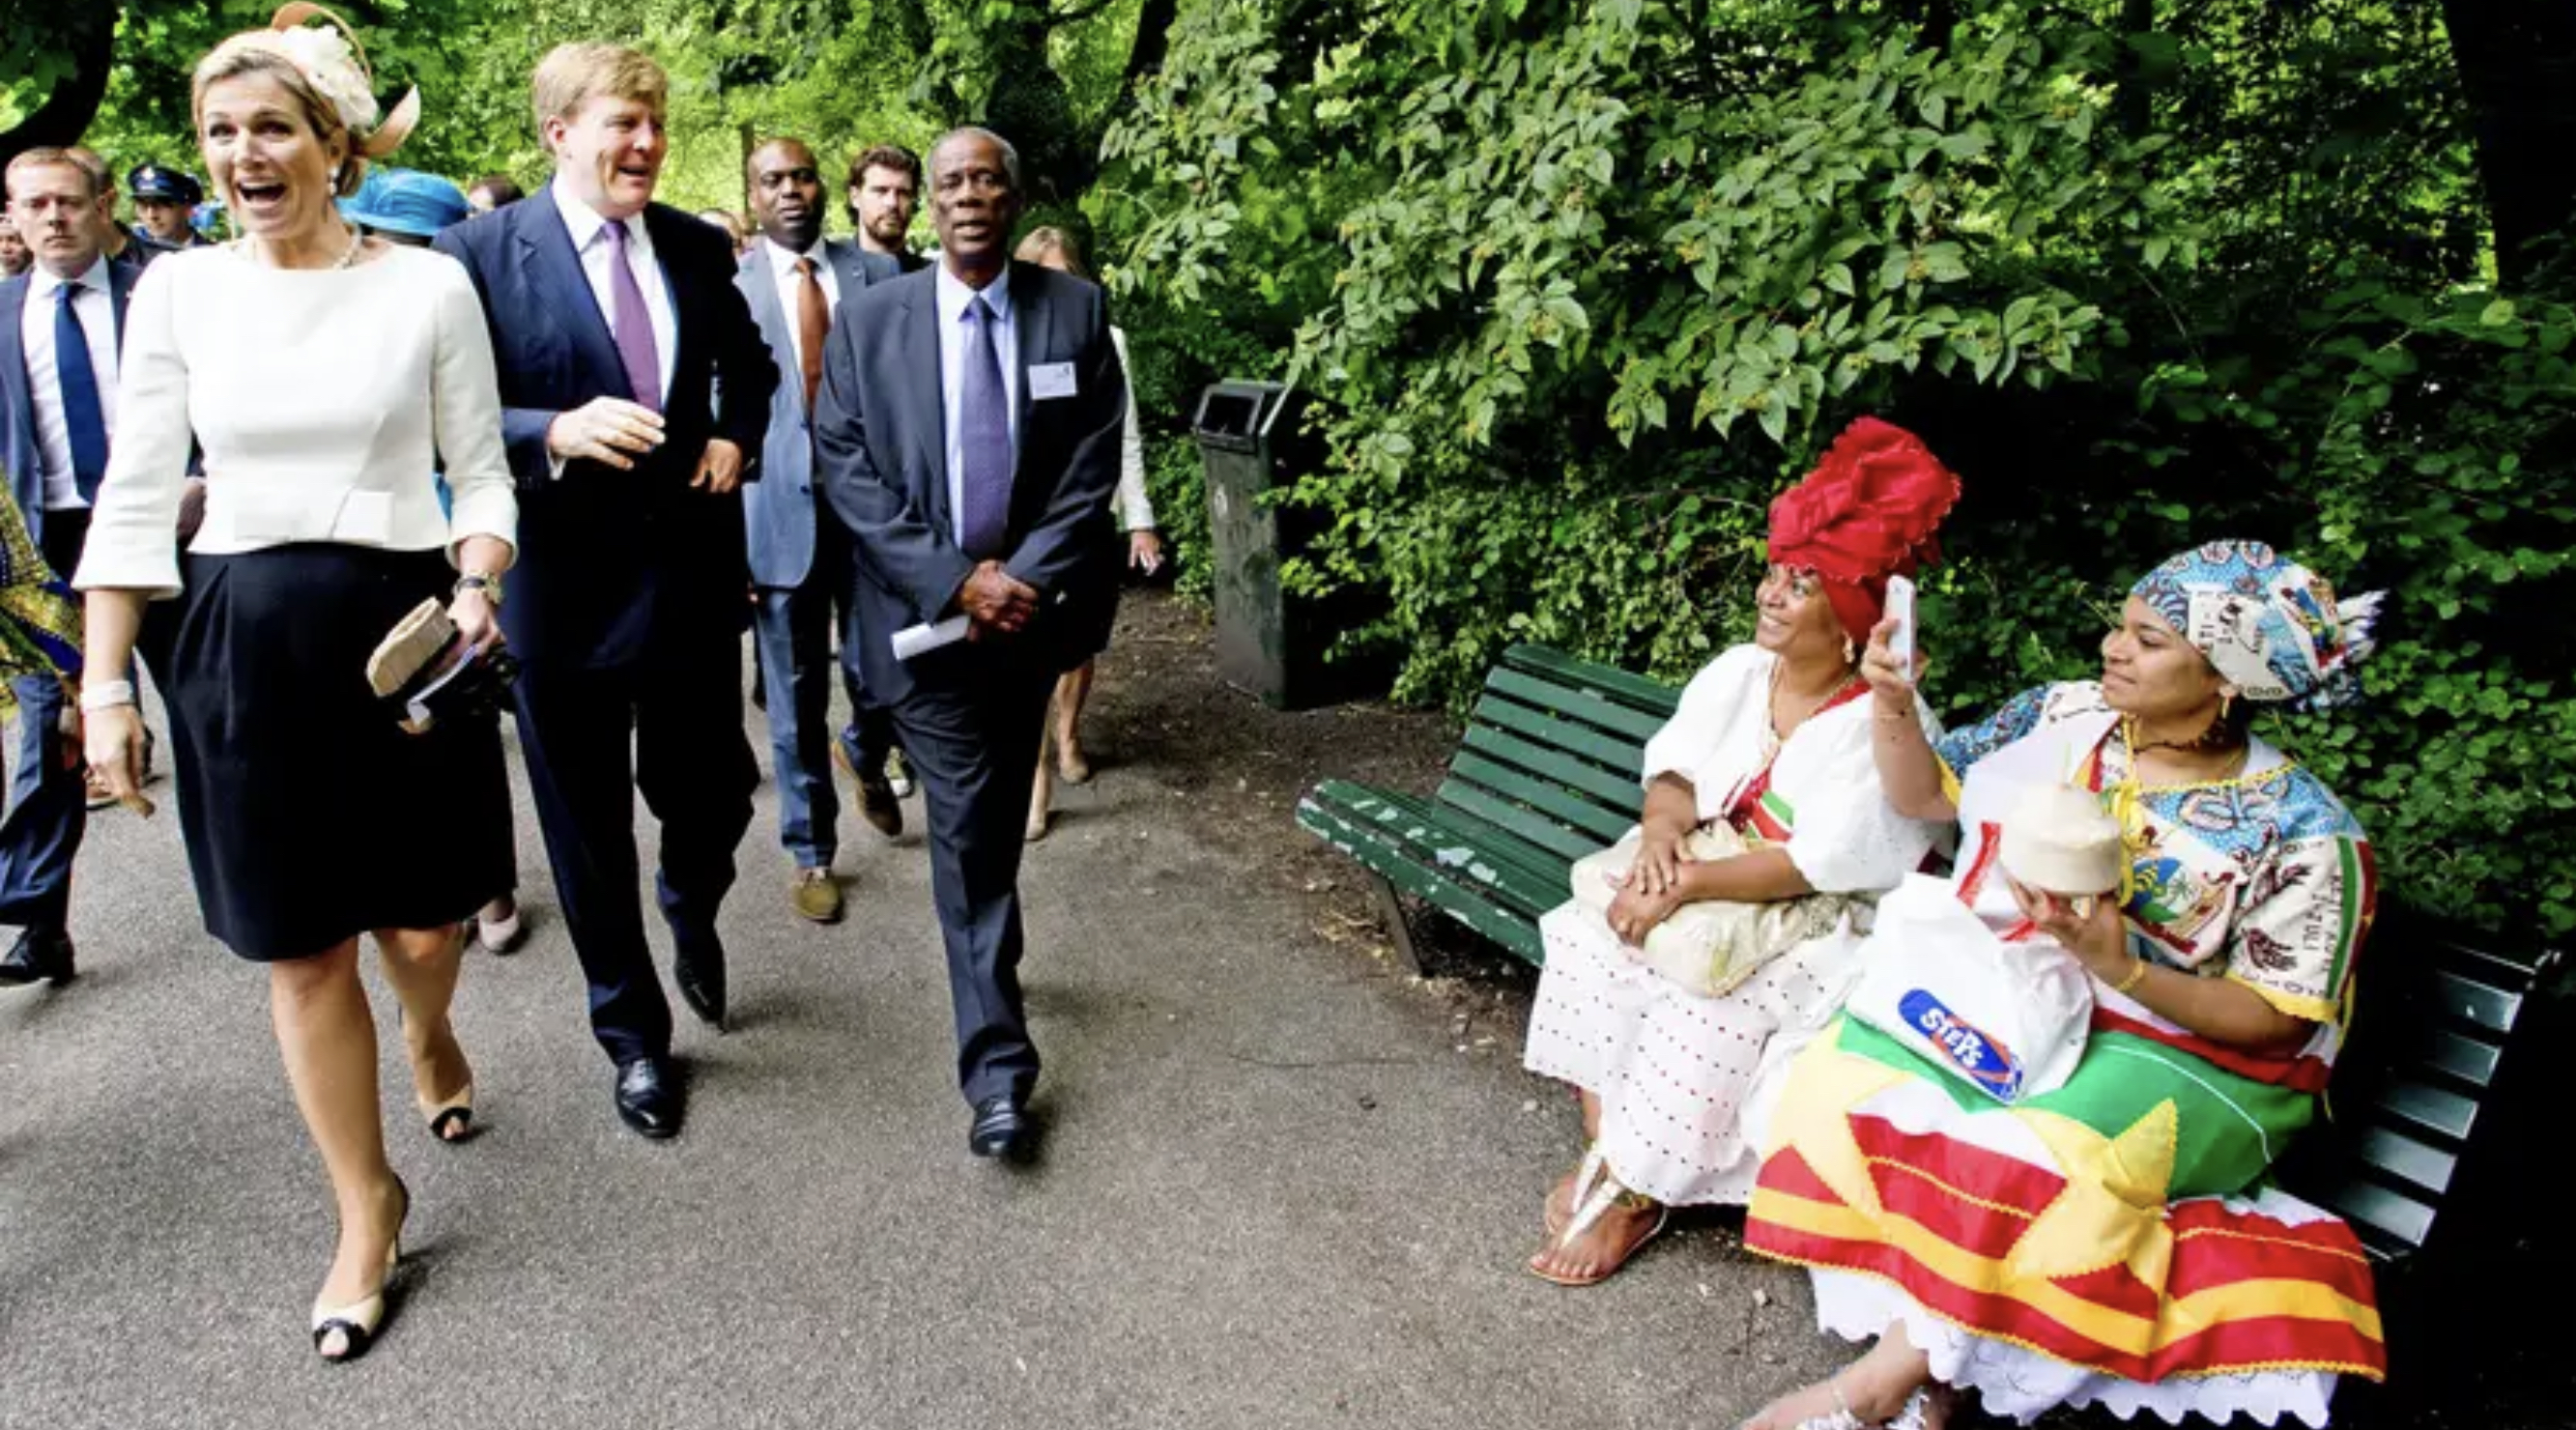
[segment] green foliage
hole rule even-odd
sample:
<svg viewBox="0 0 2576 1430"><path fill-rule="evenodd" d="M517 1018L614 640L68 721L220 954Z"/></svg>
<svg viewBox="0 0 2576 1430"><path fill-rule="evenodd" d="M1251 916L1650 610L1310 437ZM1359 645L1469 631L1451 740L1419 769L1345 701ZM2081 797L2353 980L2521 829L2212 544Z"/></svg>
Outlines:
<svg viewBox="0 0 2576 1430"><path fill-rule="evenodd" d="M609 38L639 45L670 71L672 148L660 197L685 209L748 208L742 169L750 147L762 138L791 134L815 145L837 194L841 164L866 145L887 141L920 150L949 125L985 116L998 90L1016 92L1045 70L1067 120L1097 126L1116 101L1143 0L1115 0L1068 23L1054 23L1042 6L1010 6L1035 45L1011 84L997 84L992 4L966 0L350 0L335 7L358 29L388 101L408 84L422 90L425 121L393 162L447 175L462 184L488 173L505 173L532 187L550 173L528 106L529 78L544 51L567 39ZM105 104L86 138L119 171L148 159L199 169L187 109L193 64L225 36L265 24L277 0L128 0ZM0 124L31 107L61 76L58 49L14 43L0 62ZM1031 175L1064 202L1080 193L1049 170L1065 156L1034 153ZM1078 152L1087 182L1088 145L1077 138L1068 152Z"/></svg>
<svg viewBox="0 0 2576 1430"><path fill-rule="evenodd" d="M1969 486L1922 607L1942 702L1969 715L2036 681L2083 675L2125 583L2174 548L2222 534L2268 538L2358 589L2393 592L2368 706L2277 732L2361 811L2404 898L2492 923L2576 927L2576 782L2561 752L2576 735L2576 643L2539 612L2567 609L2576 533L2568 438L2576 314L2536 296L2495 293L2466 109L2437 9L2355 0L2275 7L2246 0L2176 10L2155 33L2125 33L2141 7L2114 3L1914 5L1536 0L1189 0L1176 18L1166 70L1110 134L1091 212L1118 247L1114 281L1134 341L1197 376L1290 374L1318 397L1309 419L1324 454L1292 492L1327 528L1290 573L1309 590L1363 585L1384 595L1384 616L1345 641L1402 655L1401 695L1460 701L1506 641L1533 638L1677 678L1744 633L1768 501L1852 415L1879 411L1922 432Z"/></svg>

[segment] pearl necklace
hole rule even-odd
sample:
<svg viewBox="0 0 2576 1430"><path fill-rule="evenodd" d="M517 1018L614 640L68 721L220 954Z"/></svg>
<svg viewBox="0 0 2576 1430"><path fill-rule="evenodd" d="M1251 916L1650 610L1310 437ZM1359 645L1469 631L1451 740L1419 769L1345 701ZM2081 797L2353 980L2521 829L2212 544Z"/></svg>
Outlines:
<svg viewBox="0 0 2576 1430"><path fill-rule="evenodd" d="M329 265L327 271L339 271L353 268L364 246L364 237L355 226L344 223L343 227L348 237L348 243L336 261ZM255 236L245 236L234 245L254 256L263 251L266 245ZM270 264L270 266L282 268L286 265Z"/></svg>

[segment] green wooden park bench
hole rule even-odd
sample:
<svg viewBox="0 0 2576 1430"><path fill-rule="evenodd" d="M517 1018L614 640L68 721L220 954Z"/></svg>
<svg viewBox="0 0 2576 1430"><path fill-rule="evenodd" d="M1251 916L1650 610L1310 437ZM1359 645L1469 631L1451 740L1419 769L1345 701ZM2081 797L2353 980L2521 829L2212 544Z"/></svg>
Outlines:
<svg viewBox="0 0 2576 1430"><path fill-rule="evenodd" d="M1411 895L1534 965L1544 961L1537 919L1569 897L1572 863L1612 843L1635 822L1641 805L1644 744L1675 712L1679 692L1660 683L1532 644L1512 645L1493 669L1441 785L1429 800L1347 781L1327 780L1299 802L1298 823L1353 857L1372 877L1381 913L1405 964L1419 972L1420 961L1400 897Z"/></svg>
<svg viewBox="0 0 2576 1430"><path fill-rule="evenodd" d="M1337 779L1324 781L1299 802L1298 823L1354 858L1371 877L1382 918L1406 966L1422 968L1404 900L1417 899L1533 965L1545 961L1537 919L1568 898L1571 865L1622 836L1638 816L1644 745L1676 709L1678 691L1651 680L1526 643L1509 648L1489 676L1443 780L1429 799ZM2404 1262L2476 1220L2444 1211L2485 1199L2478 1187L2515 1172L2497 1137L2480 1135L2494 1120L2497 1095L2527 1061L2538 986L2555 956L2509 957L2392 907L2365 954L2354 1036L2338 1066L2329 1119L2305 1137L2282 1167L2287 1189L2348 1219L2383 1266Z"/></svg>

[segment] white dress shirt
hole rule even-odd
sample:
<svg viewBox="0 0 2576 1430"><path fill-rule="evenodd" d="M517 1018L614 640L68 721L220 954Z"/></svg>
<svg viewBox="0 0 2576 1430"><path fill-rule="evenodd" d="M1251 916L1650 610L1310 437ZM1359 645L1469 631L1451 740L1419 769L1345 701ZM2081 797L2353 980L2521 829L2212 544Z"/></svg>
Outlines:
<svg viewBox="0 0 2576 1430"><path fill-rule="evenodd" d="M181 588L176 531L193 438L202 450L207 485L204 522L188 549L202 555L240 554L296 542L329 542L399 551L448 550L470 536L487 535L515 545L517 502L503 447L495 362L481 300L461 264L443 253L399 246L348 269L283 270L267 267L226 246L185 248L156 259L131 294L119 400L123 415L74 585L171 595ZM442 511L432 473L442 468L453 495L453 515Z"/></svg>
<svg viewBox="0 0 2576 1430"><path fill-rule="evenodd" d="M840 298L837 276L828 259L824 240L818 237L811 249L803 253L791 252L774 243L763 242L761 250L771 264L789 339L790 361L782 366L782 378L796 378L803 370L802 337L798 321L797 296L801 280L795 270L799 259L809 259L814 263L816 280L824 296L826 322L836 313Z"/></svg>
<svg viewBox="0 0 2576 1430"><path fill-rule="evenodd" d="M1001 370L1007 417L1015 459L1019 435L1018 395L1022 377L1017 351L1016 328L1010 297L1008 268L983 290L974 289L958 278L943 263L937 268L936 282L942 397L946 437L945 454L952 521L952 537L962 548L964 532L962 434L961 408L963 367L968 346L967 305L980 292L990 310L995 349Z"/></svg>
<svg viewBox="0 0 2576 1430"><path fill-rule="evenodd" d="M628 264L638 283L651 320L660 370L661 398L665 403L674 377L679 336L675 309L644 219L640 213L625 220ZM549 191L563 218L603 320L614 334L614 305L611 262L615 250L606 235L607 220L574 194L559 174Z"/></svg>
<svg viewBox="0 0 2576 1430"><path fill-rule="evenodd" d="M118 344L107 259L103 254L77 279L63 280L39 262L31 267L22 320L21 336L36 430L36 446L43 466L44 504L47 511L86 508L77 490L68 431L61 400L55 338L59 290L68 283L78 287L72 301L86 337L106 430L113 437L117 418Z"/></svg>

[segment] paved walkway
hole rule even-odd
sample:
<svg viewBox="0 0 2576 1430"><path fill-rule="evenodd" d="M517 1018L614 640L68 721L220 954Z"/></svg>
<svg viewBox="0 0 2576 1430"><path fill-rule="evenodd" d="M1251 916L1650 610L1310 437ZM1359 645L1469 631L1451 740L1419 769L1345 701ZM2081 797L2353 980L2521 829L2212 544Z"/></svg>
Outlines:
<svg viewBox="0 0 2576 1430"><path fill-rule="evenodd" d="M324 1187L278 1068L261 978L201 932L173 819L106 815L92 829L74 911L84 976L68 989L0 998L0 1427L293 1426L1019 1426L1721 1427L1838 1358L1812 1331L1801 1277L1751 1260L1719 1229L1682 1232L1604 1289L1564 1292L1523 1274L1545 1184L1572 1156L1572 1104L1518 1070L1516 1025L1457 1038L1455 1001L1370 957L1339 914L1350 892L1282 874L1301 842L1285 825L1293 788L1264 789L1156 738L1193 717L1229 722L1265 782L1289 743L1366 758L1366 731L1403 722L1363 711L1280 717L1214 687L1196 625L1155 600L1133 603L1096 712L1105 769L1028 861L1029 987L1054 1132L1044 1166L1018 1176L968 1158L923 852L845 819L851 921L817 930L788 913L767 785L725 920L738 1028L722 1038L681 1020L698 1081L685 1136L649 1145L618 1126L522 791L519 837L536 931L512 959L473 955L459 1005L487 1132L460 1149L432 1145L403 1100L388 1115L395 1161L417 1196L396 1316L373 1356L353 1369L317 1365L301 1325L331 1245Z"/></svg>

